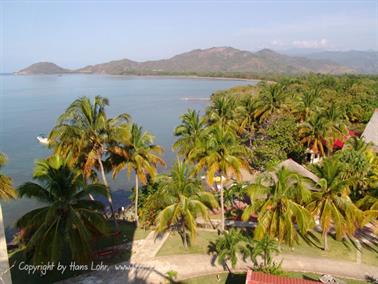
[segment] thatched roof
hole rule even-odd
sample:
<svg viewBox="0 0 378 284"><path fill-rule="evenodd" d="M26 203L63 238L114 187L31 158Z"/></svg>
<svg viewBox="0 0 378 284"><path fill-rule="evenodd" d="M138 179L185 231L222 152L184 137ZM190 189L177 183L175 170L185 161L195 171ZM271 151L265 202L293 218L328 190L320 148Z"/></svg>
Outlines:
<svg viewBox="0 0 378 284"><path fill-rule="evenodd" d="M364 140L368 143L372 143L373 145L373 150L374 148L375 152L378 152L378 109L375 109L374 113L373 114L364 131L361 136L362 136Z"/></svg>
<svg viewBox="0 0 378 284"><path fill-rule="evenodd" d="M300 175L308 178L315 182L319 182L319 178L314 174L308 170L308 169L291 159L287 159L279 164L278 166L279 168L284 167L287 169Z"/></svg>

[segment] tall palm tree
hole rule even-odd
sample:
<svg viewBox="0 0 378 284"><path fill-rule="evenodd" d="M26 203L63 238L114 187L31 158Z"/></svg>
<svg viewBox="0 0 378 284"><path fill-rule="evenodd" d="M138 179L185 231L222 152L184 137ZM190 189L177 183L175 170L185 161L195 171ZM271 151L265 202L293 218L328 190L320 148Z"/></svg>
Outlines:
<svg viewBox="0 0 378 284"><path fill-rule="evenodd" d="M177 161L174 165L168 178L160 182L160 187L156 196L164 208L159 214L156 221L157 225L156 231L159 233L163 232L169 229L173 226L177 229L183 241L184 246L187 247L188 243L188 238L194 239L196 235L196 218L201 215L204 219L208 219L208 210L214 208L218 207L218 203L212 193L204 191L200 181L192 177L192 170L185 162ZM189 231L189 236L186 232Z"/></svg>
<svg viewBox="0 0 378 284"><path fill-rule="evenodd" d="M107 150L109 143L109 134L117 127L125 123L129 120L130 116L125 113L114 118L108 119L104 108L109 105L108 99L97 95L92 103L88 97L82 97L74 101L58 119L57 124L52 130L49 136L50 146L54 152L63 156L70 156L72 159L71 164L81 167L85 178L91 177L94 168L99 169L104 185L109 189L108 199L111 211L114 219L114 213L111 194L106 177L103 162L103 157Z"/></svg>
<svg viewBox="0 0 378 284"><path fill-rule="evenodd" d="M235 121L235 115L236 101L234 97L225 95L218 95L213 97L212 104L208 107L206 115L207 115L210 124L218 123L225 127L225 126L229 126L233 128L236 128Z"/></svg>
<svg viewBox="0 0 378 284"><path fill-rule="evenodd" d="M248 140L250 148L251 147L256 128L257 121L256 120L254 114L256 110L256 100L253 96L249 96L241 101L240 104L235 110L237 114L236 121L238 125L237 131L240 135Z"/></svg>
<svg viewBox="0 0 378 284"><path fill-rule="evenodd" d="M0 172L0 199L6 200L15 198L16 197L16 193L12 185L12 179L9 177L5 175ZM7 163L7 159L6 155L0 152L0 169Z"/></svg>
<svg viewBox="0 0 378 284"><path fill-rule="evenodd" d="M364 216L362 211L349 199L348 181L342 179L342 166L336 159L325 159L321 165L314 166L314 172L320 179L315 185L318 191L312 193L312 201L308 204L307 208L319 219L323 234L324 242L324 249L328 251L328 234L331 228L335 229L337 239L340 239L346 236L352 236L356 229L362 224Z"/></svg>
<svg viewBox="0 0 378 284"><path fill-rule="evenodd" d="M102 214L103 206L101 202L87 199L88 193L95 194L108 195L105 185L97 184L86 185L82 174L68 166L67 161L57 155L55 155L46 160L39 160L36 164L33 177L38 183L26 182L17 189L21 197L33 198L45 204L46 206L28 212L17 221L17 227L22 230L22 238L26 245L27 251L31 253L33 262L36 263L61 260L63 253L68 251L72 259L81 261L85 261L89 259L91 250L90 246L90 242L93 236L103 235L107 233L107 226L106 221Z"/></svg>
<svg viewBox="0 0 378 284"><path fill-rule="evenodd" d="M148 174L153 179L157 173L157 167L160 163L163 167L165 164L164 160L159 156L163 151L162 147L153 144L154 137L149 132L143 132L142 127L140 127L134 123L128 127L119 127L117 131L113 135L115 143L109 147L110 158L109 159L113 169L113 178L118 175L121 170L125 168L129 179L132 171L135 173L135 221L138 226L138 205L139 181L146 186Z"/></svg>
<svg viewBox="0 0 378 284"><path fill-rule="evenodd" d="M270 116L274 113L285 107L288 102L287 94L285 91L285 87L279 84L266 85L266 86L262 88L262 93L260 94L255 113L255 117L262 121L266 120Z"/></svg>
<svg viewBox="0 0 378 284"><path fill-rule="evenodd" d="M197 162L194 168L195 172L198 173L205 169L206 173L208 186L214 187L214 181L216 177L220 178L220 181L217 186L220 192L221 214L221 230L224 231L224 197L223 178L233 178L239 180L241 179L241 169L249 170L248 157L249 159L250 151L246 146L242 145L234 133L231 129L222 127L219 123L210 127L209 127L198 145L192 152L189 158Z"/></svg>
<svg viewBox="0 0 378 284"><path fill-rule="evenodd" d="M302 122L308 120L315 111L316 113L317 107L317 103L319 99L320 93L320 89L318 88L313 88L315 89L306 90L300 98L299 103L299 108L300 118Z"/></svg>
<svg viewBox="0 0 378 284"><path fill-rule="evenodd" d="M299 126L299 134L301 138L301 142L311 149L314 153L319 154L322 156L325 156L331 146L329 141L331 136L329 124L321 114L315 114L307 121L303 123Z"/></svg>
<svg viewBox="0 0 378 284"><path fill-rule="evenodd" d="M187 160L189 154L196 146L201 136L201 134L204 129L205 123L204 119L200 117L199 112L194 110L189 109L185 114L181 116L181 125L177 126L174 133L176 137L178 137L177 141L173 145L173 149L178 151L178 154Z"/></svg>
<svg viewBox="0 0 378 284"><path fill-rule="evenodd" d="M259 240L263 239L266 235L272 239L276 239L280 242L284 242L292 246L295 241L298 241L298 232L304 235L315 226L314 219L310 212L303 206L310 198L311 194L310 190L305 187L300 176L295 173L291 172L285 168L281 168L275 173L270 173L266 180L261 179L255 184L250 185L246 190L247 194L251 200L251 204L245 208L242 217L243 220L248 220L252 214L256 214L258 219L258 223L255 230L255 239Z"/></svg>

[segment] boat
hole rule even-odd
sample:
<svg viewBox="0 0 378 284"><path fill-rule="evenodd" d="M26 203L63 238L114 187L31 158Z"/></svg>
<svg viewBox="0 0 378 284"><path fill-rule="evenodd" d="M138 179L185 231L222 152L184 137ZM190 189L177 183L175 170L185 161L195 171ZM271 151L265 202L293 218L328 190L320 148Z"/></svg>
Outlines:
<svg viewBox="0 0 378 284"><path fill-rule="evenodd" d="M44 135L40 134L41 135L37 136L37 141L38 139L39 143L46 145L50 144L49 143L49 142L48 138Z"/></svg>

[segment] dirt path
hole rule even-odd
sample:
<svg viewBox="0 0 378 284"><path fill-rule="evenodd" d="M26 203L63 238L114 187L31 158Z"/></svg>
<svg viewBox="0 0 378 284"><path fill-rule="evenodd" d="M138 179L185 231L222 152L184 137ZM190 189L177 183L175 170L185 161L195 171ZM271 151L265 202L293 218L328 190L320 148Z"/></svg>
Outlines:
<svg viewBox="0 0 378 284"><path fill-rule="evenodd" d="M178 280L203 275L224 272L224 268L215 261L213 256L202 254L194 254L162 256L156 257L156 255L170 234L165 234L160 238L156 239L153 231L144 239L134 243L132 249L132 256L130 262L126 262L116 265L111 266L107 272L100 271L82 275L62 282L67 284L80 283L102 283L106 284L127 283L167 283L167 271L176 271L178 276ZM282 254L276 258L277 262L282 260L282 269L289 271L312 272L323 274L330 274L334 276L340 276L348 278L363 279L367 276L373 276L378 278L378 267L349 261L345 261L313 256L305 256L286 254ZM240 260L234 270L245 270L252 266L252 263L246 263ZM139 267L130 266L131 264Z"/></svg>
<svg viewBox="0 0 378 284"><path fill-rule="evenodd" d="M121 265L113 266L109 273L99 272L93 273L66 280L62 283L107 283L111 284L120 283L167 283L166 273L172 270L178 272L178 279L184 279L196 276L215 273L219 273L224 271L223 267L214 262L211 256L200 254L191 254L187 255L176 255L164 256L141 259L136 263L141 266L139 269L133 268L127 271L120 269ZM364 264L357 264L353 262L329 259L321 257L314 257L290 255L281 255L276 259L283 259L282 266L284 270L290 271L313 272L358 279L365 279L366 275L378 277L378 267ZM245 270L252 264L239 261L236 270ZM125 267L128 263L122 263ZM140 253L140 257L144 255Z"/></svg>

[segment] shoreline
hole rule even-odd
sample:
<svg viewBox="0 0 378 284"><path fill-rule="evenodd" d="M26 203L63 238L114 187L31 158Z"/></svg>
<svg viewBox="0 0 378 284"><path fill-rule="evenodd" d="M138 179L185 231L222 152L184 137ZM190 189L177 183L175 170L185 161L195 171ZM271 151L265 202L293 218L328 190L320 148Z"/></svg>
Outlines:
<svg viewBox="0 0 378 284"><path fill-rule="evenodd" d="M19 74L16 72L12 73L4 73L0 75L7 76L11 75L16 76L53 76L76 75L95 75L99 76L122 77L139 77L156 78L160 79L161 78L184 79L194 79L213 80L236 81L240 81L259 82L261 81L274 82L269 80L255 79L240 78L234 77L218 77L207 76L185 75L151 75L145 74L147 75L127 74L117 74L95 73L85 73L77 72L67 73L45 74Z"/></svg>

